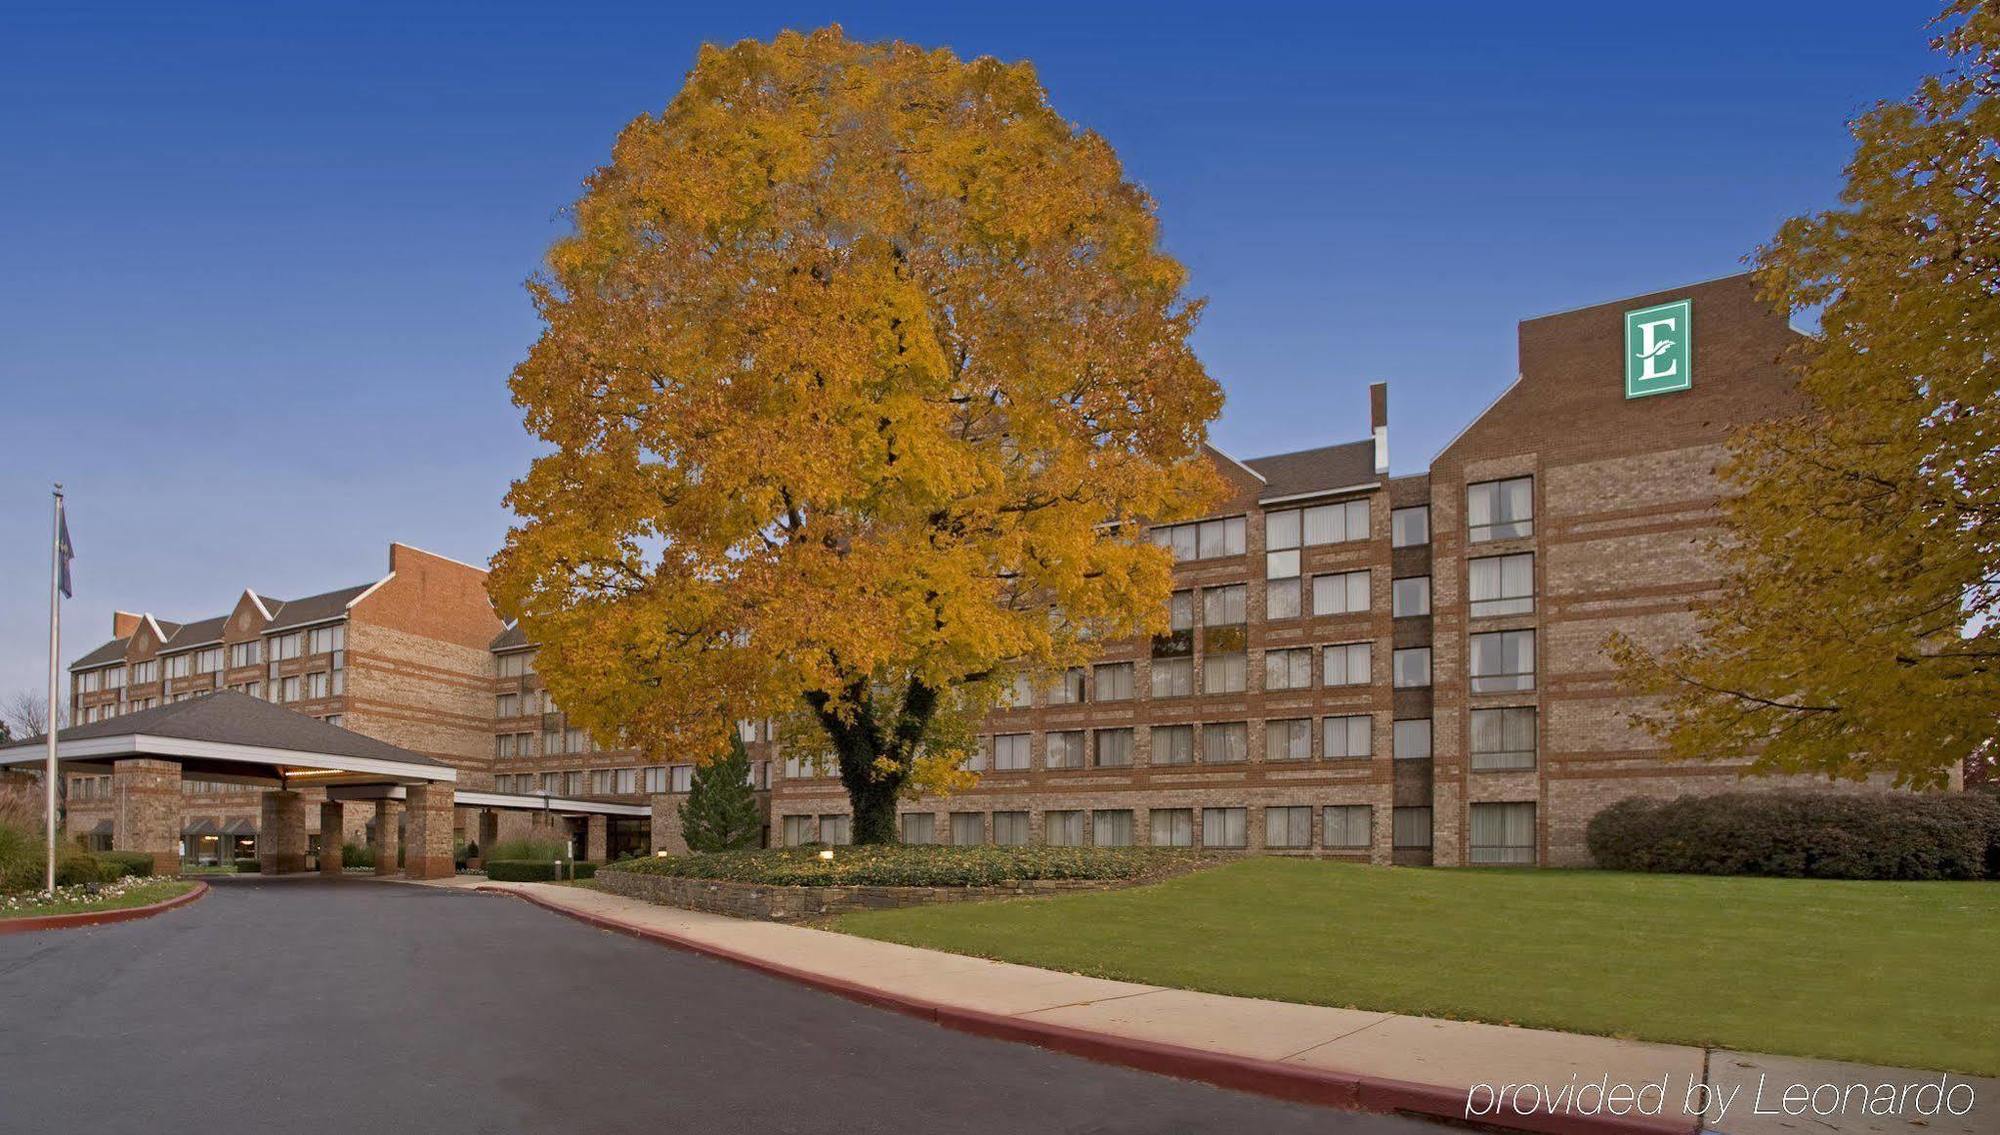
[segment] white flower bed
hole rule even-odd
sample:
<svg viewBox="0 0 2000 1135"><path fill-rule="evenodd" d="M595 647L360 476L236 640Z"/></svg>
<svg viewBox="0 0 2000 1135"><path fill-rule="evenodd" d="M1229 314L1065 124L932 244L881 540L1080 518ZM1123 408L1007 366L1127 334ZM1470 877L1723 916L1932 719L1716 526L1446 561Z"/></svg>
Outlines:
<svg viewBox="0 0 2000 1135"><path fill-rule="evenodd" d="M137 888L152 884L170 881L170 877L156 876L125 877L111 883L94 884L78 884L58 887L52 895L39 892L0 895L0 912L28 911L53 905L100 905L122 897Z"/></svg>

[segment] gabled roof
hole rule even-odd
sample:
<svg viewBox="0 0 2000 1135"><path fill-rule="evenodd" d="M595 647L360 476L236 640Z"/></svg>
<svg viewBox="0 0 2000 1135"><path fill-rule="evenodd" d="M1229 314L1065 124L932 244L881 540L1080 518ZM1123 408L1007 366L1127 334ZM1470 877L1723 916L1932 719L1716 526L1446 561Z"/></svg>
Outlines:
<svg viewBox="0 0 2000 1135"><path fill-rule="evenodd" d="M179 625L172 633L172 637L161 647L163 651L178 651L196 646L217 644L221 642L223 630L227 622L227 615Z"/></svg>
<svg viewBox="0 0 2000 1135"><path fill-rule="evenodd" d="M510 625L490 643L489 650L497 652L524 647L530 645L525 633L518 623Z"/></svg>
<svg viewBox="0 0 2000 1135"><path fill-rule="evenodd" d="M276 631L337 618L343 615L349 602L375 585L371 582L294 600L278 602L266 599L266 604L272 609L273 619L264 631Z"/></svg>
<svg viewBox="0 0 2000 1135"><path fill-rule="evenodd" d="M1374 469L1374 441L1370 439L1288 453L1249 459L1244 463L1266 480L1260 500L1269 500L1367 485L1380 480Z"/></svg>
<svg viewBox="0 0 2000 1135"><path fill-rule="evenodd" d="M238 692L223 690L86 724L68 726L58 731L59 746L78 741L134 735L294 752L306 757L317 755L355 758L448 768L442 762ZM46 736L0 746L0 753L46 746Z"/></svg>
<svg viewBox="0 0 2000 1135"><path fill-rule="evenodd" d="M111 640L93 649L71 663L69 669L73 671L103 665L122 662L129 642L129 637Z"/></svg>

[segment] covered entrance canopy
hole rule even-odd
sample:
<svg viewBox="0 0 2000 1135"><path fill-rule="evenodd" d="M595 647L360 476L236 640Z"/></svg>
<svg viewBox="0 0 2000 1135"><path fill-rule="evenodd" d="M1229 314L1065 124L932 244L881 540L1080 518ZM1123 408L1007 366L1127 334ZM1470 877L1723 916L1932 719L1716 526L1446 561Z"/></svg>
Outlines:
<svg viewBox="0 0 2000 1135"><path fill-rule="evenodd" d="M384 807L391 791L406 805L411 827L406 872L415 877L452 873L452 791L458 770L442 762L234 691L217 691L174 703L57 731L57 757L63 772L109 772L114 776L114 847L152 853L162 869L169 858L177 862L182 808L181 779L211 781L266 788L259 826L259 857L273 874L303 869L305 860L304 810L299 788L328 788L328 808L338 809L340 793L370 794ZM0 746L0 765L39 768L46 758L46 737Z"/></svg>
<svg viewBox="0 0 2000 1135"><path fill-rule="evenodd" d="M299 714L236 691L216 691L182 701L58 730L57 757L65 772L112 772L117 761L139 758L165 758L180 764L182 778L286 789L335 784L414 784L456 781L456 768L365 735ZM39 768L46 756L45 737L0 746L0 764Z"/></svg>

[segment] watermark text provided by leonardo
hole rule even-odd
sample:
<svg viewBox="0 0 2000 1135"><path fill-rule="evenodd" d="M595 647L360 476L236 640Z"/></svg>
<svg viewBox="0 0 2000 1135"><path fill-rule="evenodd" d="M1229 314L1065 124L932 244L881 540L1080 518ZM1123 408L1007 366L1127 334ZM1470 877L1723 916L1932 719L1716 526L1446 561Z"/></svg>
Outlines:
<svg viewBox="0 0 2000 1135"><path fill-rule="evenodd" d="M1541 1115L1626 1116L1657 1117L1679 1115L1698 1117L1706 1127L1718 1127L1732 1116L1754 1115L1829 1119L1843 1117L1893 1117L1911 1119L1969 1115L1976 1103L1975 1085L1942 1073L1934 1079L1898 1081L1789 1082L1760 1073L1754 1083L1710 1084L1698 1078L1666 1075L1657 1080L1635 1082L1615 1081L1608 1075L1585 1081L1579 1074L1559 1083L1478 1083L1469 1088L1464 1113L1466 1119Z"/></svg>

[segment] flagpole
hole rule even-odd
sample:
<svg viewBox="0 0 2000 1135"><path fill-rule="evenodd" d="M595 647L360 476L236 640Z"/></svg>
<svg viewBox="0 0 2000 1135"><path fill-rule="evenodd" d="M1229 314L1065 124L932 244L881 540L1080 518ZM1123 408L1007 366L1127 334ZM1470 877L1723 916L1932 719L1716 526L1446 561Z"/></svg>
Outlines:
<svg viewBox="0 0 2000 1135"><path fill-rule="evenodd" d="M45 880L46 889L51 895L55 891L58 752L58 674L60 647L60 591L63 497L61 483L54 485L51 561L48 695L45 727L47 743L45 775L45 831L46 847Z"/></svg>

